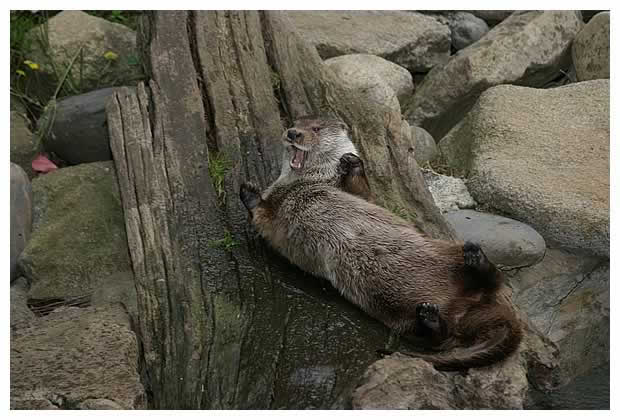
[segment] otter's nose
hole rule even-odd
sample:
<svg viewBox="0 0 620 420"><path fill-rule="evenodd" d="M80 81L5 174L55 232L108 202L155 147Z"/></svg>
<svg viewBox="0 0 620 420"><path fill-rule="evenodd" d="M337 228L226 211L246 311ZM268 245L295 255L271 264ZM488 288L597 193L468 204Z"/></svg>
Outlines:
<svg viewBox="0 0 620 420"><path fill-rule="evenodd" d="M287 137L292 141L301 137L301 133L296 130L293 128L287 130Z"/></svg>

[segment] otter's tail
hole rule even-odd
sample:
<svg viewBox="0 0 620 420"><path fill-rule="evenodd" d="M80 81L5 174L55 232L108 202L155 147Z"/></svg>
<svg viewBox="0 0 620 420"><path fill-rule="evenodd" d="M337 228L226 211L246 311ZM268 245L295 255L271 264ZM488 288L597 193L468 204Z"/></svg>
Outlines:
<svg viewBox="0 0 620 420"><path fill-rule="evenodd" d="M483 341L479 341L471 347L459 347L439 353L413 353L403 352L403 354L413 357L418 357L433 364L437 370L461 370L487 366L500 361L512 354L518 347L522 339L522 328L514 313L494 308L490 311L502 312L504 316L496 314L497 318L493 320L488 319L489 315L493 316L480 308L461 322L466 322L467 331L465 335L476 334L471 336L483 337ZM486 319L481 315L486 312Z"/></svg>

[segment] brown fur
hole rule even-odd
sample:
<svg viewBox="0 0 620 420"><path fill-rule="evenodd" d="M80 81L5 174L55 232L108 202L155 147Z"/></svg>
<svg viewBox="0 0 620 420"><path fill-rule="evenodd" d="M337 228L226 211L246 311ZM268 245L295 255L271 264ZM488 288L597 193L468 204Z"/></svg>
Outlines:
<svg viewBox="0 0 620 420"><path fill-rule="evenodd" d="M339 160L337 171L339 178L329 178L330 182L321 182L320 177L281 177L261 196L253 186L242 186L241 196L259 233L276 249L293 263L308 272L328 280L349 300L403 336L440 352L436 354L414 353L443 369L457 369L487 365L504 358L516 349L521 339L520 325L512 309L497 299L496 293L501 284L501 273L491 265L478 247L464 255L464 243L427 238L409 223L388 211L365 200L342 191L338 187L360 192L363 198L370 188L351 188L351 185L368 185L362 166L352 166ZM419 305L432 303L438 311L438 322L429 328L415 311ZM478 264L466 263L466 256L475 255L477 249L480 255ZM316 175L308 164L314 161L308 159L303 169ZM320 136L314 147L321 148Z"/></svg>

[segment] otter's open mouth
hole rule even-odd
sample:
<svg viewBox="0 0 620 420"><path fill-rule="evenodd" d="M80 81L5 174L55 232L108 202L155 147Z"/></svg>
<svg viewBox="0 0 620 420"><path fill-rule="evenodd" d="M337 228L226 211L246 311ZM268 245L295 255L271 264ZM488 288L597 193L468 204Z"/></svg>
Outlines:
<svg viewBox="0 0 620 420"><path fill-rule="evenodd" d="M293 147L293 155L291 159L290 164L291 168L298 170L303 168L308 152L294 146Z"/></svg>

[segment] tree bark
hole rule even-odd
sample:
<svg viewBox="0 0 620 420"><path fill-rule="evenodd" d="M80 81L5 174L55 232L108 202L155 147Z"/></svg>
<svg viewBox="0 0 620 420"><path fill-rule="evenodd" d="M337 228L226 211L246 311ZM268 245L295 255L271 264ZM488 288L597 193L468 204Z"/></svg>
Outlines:
<svg viewBox="0 0 620 420"><path fill-rule="evenodd" d="M277 12L197 12L167 11L150 13L138 35L150 81L136 90L122 89L106 104L111 146L118 174L138 298L138 333L141 338L151 407L173 409L330 408L354 386L363 370L376 359L375 350L386 346L389 330L344 300L327 283L302 272L269 249L250 227L246 211L238 197L239 185L249 180L265 187L279 175L281 153L280 134L296 117L307 114L339 115L352 129L354 142L360 148L377 202L404 214L433 237L452 237L452 233L436 209L406 142L401 142L401 114L365 100L363 92L348 92L323 65L315 49L302 42L284 16Z"/></svg>

